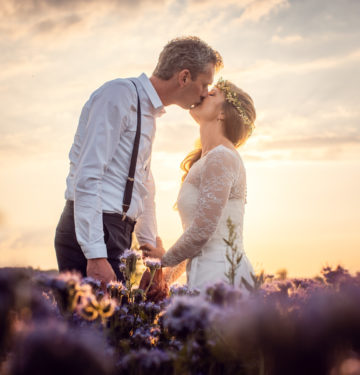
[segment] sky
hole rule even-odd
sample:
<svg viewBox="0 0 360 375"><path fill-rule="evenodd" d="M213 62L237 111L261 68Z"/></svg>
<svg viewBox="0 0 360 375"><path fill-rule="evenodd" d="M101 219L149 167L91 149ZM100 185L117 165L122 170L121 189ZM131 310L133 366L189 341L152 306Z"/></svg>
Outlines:
<svg viewBox="0 0 360 375"><path fill-rule="evenodd" d="M1 0L0 8L0 266L30 266L44 269L57 268L53 244L54 232L64 205L65 181L69 166L68 154L72 143L81 109L92 92L106 81L120 77L134 77L144 72L150 77L164 44L175 37L195 34L220 52L224 61L224 68L215 78L221 76L232 81L251 95L257 110L256 128L251 138L239 150L247 171L248 199L245 216L244 237L245 250L256 271L263 269L270 274L286 267L290 276L315 276L323 266L340 264L353 272L360 271L360 108L359 104L360 70L360 0L191 0L186 1L174 0ZM186 110L171 105L158 121L151 168L156 179L158 229L167 249L182 233L179 215L173 208L180 186L180 162L193 147L200 131Z"/></svg>

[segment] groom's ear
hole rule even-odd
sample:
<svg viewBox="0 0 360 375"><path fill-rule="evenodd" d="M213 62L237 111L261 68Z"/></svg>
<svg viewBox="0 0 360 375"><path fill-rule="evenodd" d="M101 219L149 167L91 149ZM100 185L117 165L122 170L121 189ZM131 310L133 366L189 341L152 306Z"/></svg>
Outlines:
<svg viewBox="0 0 360 375"><path fill-rule="evenodd" d="M182 69L178 74L178 84L182 87L186 86L190 81L191 79L191 75L189 70L187 69Z"/></svg>

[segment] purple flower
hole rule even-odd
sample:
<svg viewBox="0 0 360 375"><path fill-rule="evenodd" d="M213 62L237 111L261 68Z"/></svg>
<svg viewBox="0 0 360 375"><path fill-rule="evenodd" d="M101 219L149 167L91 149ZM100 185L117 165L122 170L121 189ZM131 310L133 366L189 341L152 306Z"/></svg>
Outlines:
<svg viewBox="0 0 360 375"><path fill-rule="evenodd" d="M68 271L64 272L60 272L58 276L57 275L57 279L62 280L68 283L71 282L80 283L81 279L81 277L80 273L76 272L73 272Z"/></svg>
<svg viewBox="0 0 360 375"><path fill-rule="evenodd" d="M327 284L336 284L344 280L348 280L350 277L348 270L344 269L342 266L338 265L336 269L333 270L332 268L328 266L323 268L321 272Z"/></svg>
<svg viewBox="0 0 360 375"><path fill-rule="evenodd" d="M87 276L88 277L85 277L81 280L81 284L89 284L92 288L95 291L101 288L101 281L99 280L97 280L91 277Z"/></svg>
<svg viewBox="0 0 360 375"><path fill-rule="evenodd" d="M124 262L128 261L127 260L133 259L135 258L137 260L141 259L142 255L141 252L134 250L130 249L126 249L122 255L120 256L120 260Z"/></svg>
<svg viewBox="0 0 360 375"><path fill-rule="evenodd" d="M190 289L186 284L182 285L175 283L170 286L170 296L183 296L181 295L195 296L200 294L200 291L197 289Z"/></svg>
<svg viewBox="0 0 360 375"><path fill-rule="evenodd" d="M70 330L68 326L58 321L49 320L38 324L32 324L31 327L25 327L17 339L13 354L9 365L11 374L23 375L28 374L52 374L56 373L73 374L80 374L84 372L84 364L86 367L86 373L90 375L107 374L113 374L113 362L112 358L113 352L108 350L107 346L101 335L89 329L85 330L81 330L75 327Z"/></svg>
<svg viewBox="0 0 360 375"><path fill-rule="evenodd" d="M166 352L161 350L155 349L148 350L144 349L141 349L136 351L132 351L128 354L122 358L122 359L118 364L118 373L143 373L145 374L154 373L158 375L169 374L173 373L173 356Z"/></svg>
<svg viewBox="0 0 360 375"><path fill-rule="evenodd" d="M212 303L219 306L223 306L232 304L236 304L237 302L243 298L243 293L240 289L229 284L224 282L217 282L207 287L206 292L206 298Z"/></svg>
<svg viewBox="0 0 360 375"><path fill-rule="evenodd" d="M210 304L200 296L196 297L180 296L176 296L172 300L166 310L164 317L164 327L168 329L170 333L178 336L184 338L198 331L206 329L210 322L212 317L214 308L212 308Z"/></svg>
<svg viewBox="0 0 360 375"><path fill-rule="evenodd" d="M126 265L127 264L121 263L119 266L119 268L120 272L125 273L127 268Z"/></svg>
<svg viewBox="0 0 360 375"><path fill-rule="evenodd" d="M161 267L161 263L160 259L154 258L145 258L144 261L145 266L149 268L151 270L149 271L160 269Z"/></svg>

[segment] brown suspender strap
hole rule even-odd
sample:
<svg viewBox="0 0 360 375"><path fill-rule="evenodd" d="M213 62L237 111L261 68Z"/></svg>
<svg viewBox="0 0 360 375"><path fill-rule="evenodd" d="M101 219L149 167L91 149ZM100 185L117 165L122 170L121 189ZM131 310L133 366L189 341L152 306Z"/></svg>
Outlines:
<svg viewBox="0 0 360 375"><path fill-rule="evenodd" d="M127 212L130 206L132 195L134 183L134 179L136 168L137 159L140 140L141 128L141 110L139 94L135 82L131 80L135 87L137 94L137 127L134 144L132 154L128 175L125 188L122 207L123 211L123 215L122 220L125 220Z"/></svg>

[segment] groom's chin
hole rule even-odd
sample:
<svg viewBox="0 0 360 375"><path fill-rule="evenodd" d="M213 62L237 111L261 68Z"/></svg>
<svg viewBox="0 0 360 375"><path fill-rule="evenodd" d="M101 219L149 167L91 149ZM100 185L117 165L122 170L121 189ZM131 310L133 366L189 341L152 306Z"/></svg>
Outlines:
<svg viewBox="0 0 360 375"><path fill-rule="evenodd" d="M192 110L196 108L203 103L202 102L202 101L195 103L190 106L190 110Z"/></svg>
<svg viewBox="0 0 360 375"><path fill-rule="evenodd" d="M185 110L190 110L192 105L190 105L186 103L177 103L177 105L181 108Z"/></svg>

